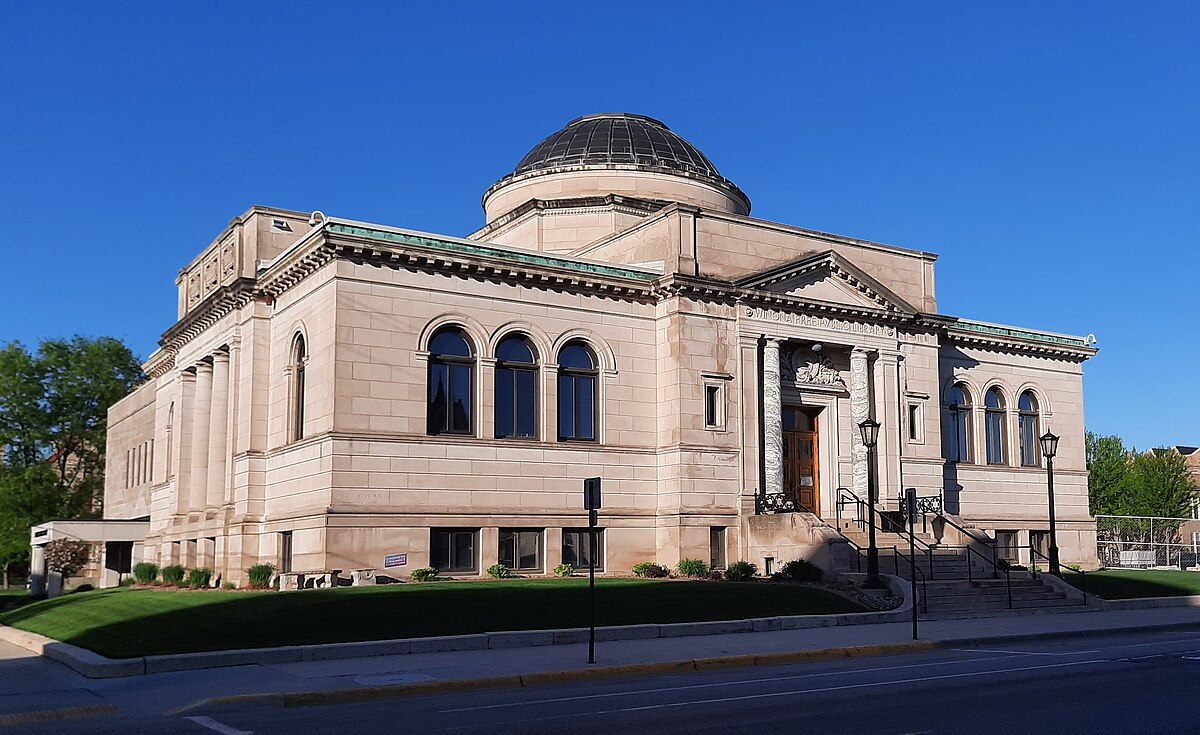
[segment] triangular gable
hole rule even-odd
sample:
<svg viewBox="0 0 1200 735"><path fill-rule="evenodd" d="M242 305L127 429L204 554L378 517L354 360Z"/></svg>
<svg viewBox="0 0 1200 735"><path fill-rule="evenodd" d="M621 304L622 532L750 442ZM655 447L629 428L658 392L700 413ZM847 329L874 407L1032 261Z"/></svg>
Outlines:
<svg viewBox="0 0 1200 735"><path fill-rule="evenodd" d="M736 286L834 303L908 313L917 313L913 306L839 254L830 250L810 254L789 262L744 277L736 281Z"/></svg>

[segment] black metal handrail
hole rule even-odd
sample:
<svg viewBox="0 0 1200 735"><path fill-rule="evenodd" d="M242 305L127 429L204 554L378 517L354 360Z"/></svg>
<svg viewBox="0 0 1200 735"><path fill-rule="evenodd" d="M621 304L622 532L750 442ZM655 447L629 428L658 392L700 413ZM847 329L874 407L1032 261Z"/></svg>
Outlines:
<svg viewBox="0 0 1200 735"><path fill-rule="evenodd" d="M956 522L949 516L943 512L938 514L938 517L975 541L991 549L991 558L990 562L993 567L998 567L998 561L996 542L985 535L980 536Z"/></svg>
<svg viewBox="0 0 1200 735"><path fill-rule="evenodd" d="M1039 579L1039 573L1034 562L1034 557L1036 556L1046 561L1048 570L1050 563L1050 558L1036 549L1031 543L1027 547L1030 553L1030 560L1029 569L1031 576L1035 579ZM1082 604L1087 606L1086 573L1082 568L1076 569L1072 568L1071 571L1078 573L1080 576L1080 590L1082 594Z"/></svg>
<svg viewBox="0 0 1200 735"><path fill-rule="evenodd" d="M973 553L978 556L984 561L992 565L993 569L993 578L995 578L1000 571L1005 575L1009 610L1013 608L1011 581L1011 577L1010 570L990 560L985 556L968 545L967 563L968 579L974 582L973 567L971 563L971 554Z"/></svg>
<svg viewBox="0 0 1200 735"><path fill-rule="evenodd" d="M815 512L800 502L798 497L798 493L793 490L792 492L772 493L761 493L756 495L756 514L760 515L793 512L807 512L815 514Z"/></svg>
<svg viewBox="0 0 1200 735"><path fill-rule="evenodd" d="M890 530L896 533L907 533L907 530L888 517L879 513L850 489L840 486L837 490L837 518L840 527L841 511L844 506L851 505L856 506L856 513L855 524L862 530L865 523L863 516L863 506L867 507L867 512L878 518L881 530ZM935 568L932 546L920 539L914 538L915 544L920 545L924 551L929 572L929 578L935 578ZM884 523L888 524L889 528L884 528Z"/></svg>
<svg viewBox="0 0 1200 735"><path fill-rule="evenodd" d="M896 576L900 576L899 569L899 556L909 562L910 568L920 575L920 580L922 588L921 601L921 611L927 613L927 579L925 574L910 556L900 551L894 544L891 548L893 552L894 572ZM856 569L858 573L862 573L862 558L866 550L851 540L846 539L848 545L855 551Z"/></svg>

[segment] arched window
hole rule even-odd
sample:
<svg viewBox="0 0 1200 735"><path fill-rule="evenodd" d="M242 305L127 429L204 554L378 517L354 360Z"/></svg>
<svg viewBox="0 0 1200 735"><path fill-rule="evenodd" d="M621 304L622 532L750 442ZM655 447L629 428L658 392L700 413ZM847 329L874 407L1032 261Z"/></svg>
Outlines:
<svg viewBox="0 0 1200 735"><path fill-rule="evenodd" d="M1021 394L1018 403L1018 429L1020 444L1020 458L1022 466L1031 467L1038 466L1040 461L1039 432L1039 413L1037 399L1031 391L1026 391Z"/></svg>
<svg viewBox="0 0 1200 735"><path fill-rule="evenodd" d="M304 438L305 381L305 367L307 360L306 343L303 335L297 333L293 339L289 364L290 379L289 392L289 408L288 441L297 441Z"/></svg>
<svg viewBox="0 0 1200 735"><path fill-rule="evenodd" d="M560 441L594 441L596 437L596 393L598 372L595 359L590 350L582 343L572 342L563 347L558 356L559 369L558 378L558 437Z"/></svg>
<svg viewBox="0 0 1200 735"><path fill-rule="evenodd" d="M527 340L520 336L510 336L501 341L496 350L495 387L495 437L500 438L515 437L533 439L536 435L536 421L537 361L532 348Z"/></svg>
<svg viewBox="0 0 1200 735"><path fill-rule="evenodd" d="M970 427L971 405L969 396L964 386L960 384L952 387L947 395L948 424L946 433L947 449L947 460L957 462L969 462L971 458L971 432Z"/></svg>
<svg viewBox="0 0 1200 735"><path fill-rule="evenodd" d="M985 428L986 460L988 464L1005 464L1005 403L1001 390L997 387L992 387L985 395Z"/></svg>
<svg viewBox="0 0 1200 735"><path fill-rule="evenodd" d="M472 434L474 354L468 341L462 331L456 328L445 328L436 333L431 340L429 349L427 433L433 435L446 433L453 434Z"/></svg>

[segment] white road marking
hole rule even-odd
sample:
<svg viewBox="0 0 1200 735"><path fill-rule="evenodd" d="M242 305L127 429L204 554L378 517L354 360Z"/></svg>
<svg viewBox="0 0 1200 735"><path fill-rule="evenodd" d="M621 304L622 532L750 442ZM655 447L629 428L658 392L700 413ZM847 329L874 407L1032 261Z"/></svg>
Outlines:
<svg viewBox="0 0 1200 735"><path fill-rule="evenodd" d="M1003 660L1018 657L1011 655L983 658L943 661L885 667L852 669L839 671L825 671L813 673L688 685L637 690L637 694L651 694L730 686L799 680L817 677L825 678L844 675L886 672L899 670L945 666L949 664L982 662ZM523 700L487 705L441 710L440 714L518 707L533 705L630 696L629 690L611 693L582 695L535 700Z"/></svg>
<svg viewBox="0 0 1200 735"><path fill-rule="evenodd" d="M206 716L190 716L185 718L213 731L226 735L253 735L253 731L243 731L226 725Z"/></svg>
<svg viewBox="0 0 1200 735"><path fill-rule="evenodd" d="M996 650L988 649L951 649L964 652L979 653L1006 653L1015 655L1032 656L1067 656L1087 654L1096 654L1103 652L1100 650L1096 650L1074 651L1062 653Z"/></svg>
<svg viewBox="0 0 1200 735"><path fill-rule="evenodd" d="M588 716L684 707L762 699L794 696L802 694L812 694L861 688L873 688L901 684L933 681L1027 671L1068 667L1102 663L1112 663L1111 659L1095 659L1078 662L1073 662L955 674L826 687L711 699L677 702L595 711L583 712L524 719L507 723L511 725L520 722L542 722ZM443 727L443 731L469 730L472 726ZM649 693L650 690L640 690L632 693L626 691L623 696ZM539 702L527 702L523 705L535 704ZM585 699L591 697L579 697Z"/></svg>

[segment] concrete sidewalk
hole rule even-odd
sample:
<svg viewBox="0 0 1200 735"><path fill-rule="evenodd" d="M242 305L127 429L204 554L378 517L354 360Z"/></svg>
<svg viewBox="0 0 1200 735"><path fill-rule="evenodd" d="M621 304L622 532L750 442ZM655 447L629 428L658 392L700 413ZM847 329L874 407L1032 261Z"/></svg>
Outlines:
<svg viewBox="0 0 1200 735"><path fill-rule="evenodd" d="M285 706L399 696L407 691L529 684L554 678L648 674L713 666L751 665L854 655L870 655L914 649L910 622L877 624L597 643L596 664L587 665L587 644L443 652L273 664L258 664L107 679L88 679L58 663L6 643L0 643L0 718L35 712L76 708L91 715L118 710L122 716L159 716L209 700L207 707L270 705ZM1190 607L921 622L921 648L993 644L1038 638L1064 638L1141 630L1200 630L1200 610ZM286 693L309 693L302 697L242 696Z"/></svg>

